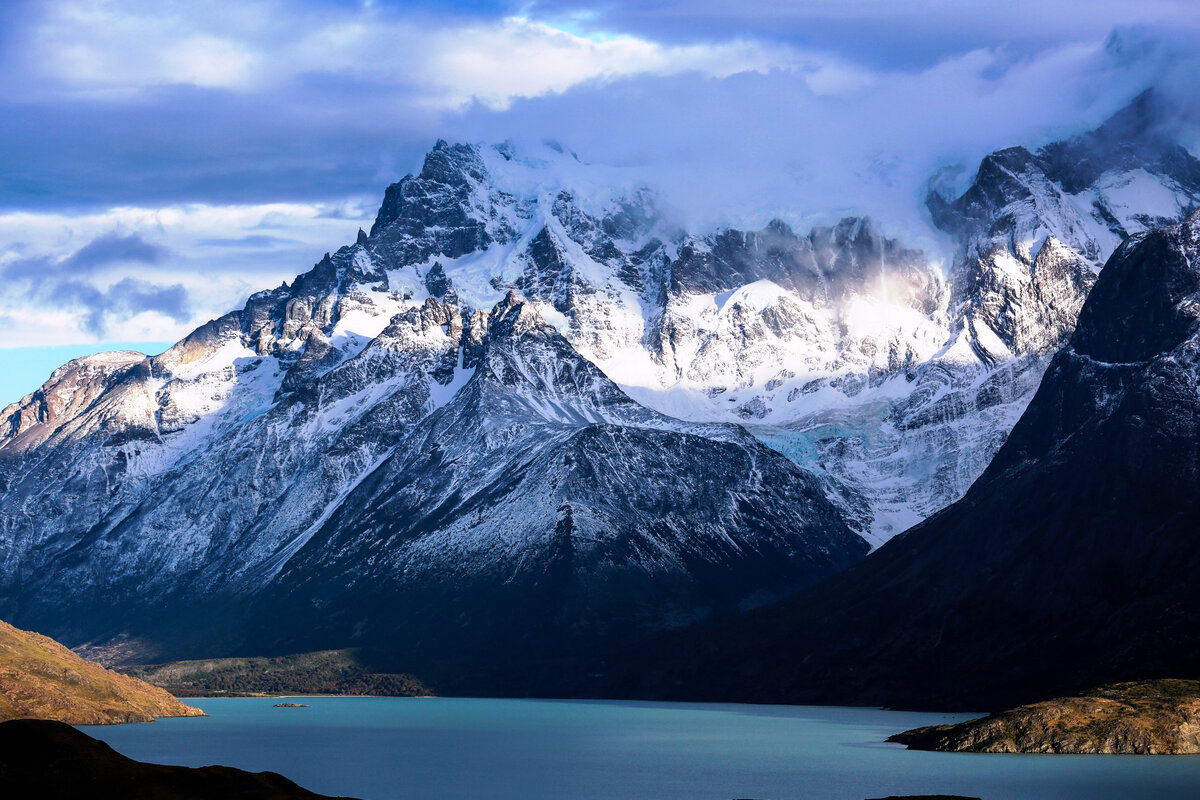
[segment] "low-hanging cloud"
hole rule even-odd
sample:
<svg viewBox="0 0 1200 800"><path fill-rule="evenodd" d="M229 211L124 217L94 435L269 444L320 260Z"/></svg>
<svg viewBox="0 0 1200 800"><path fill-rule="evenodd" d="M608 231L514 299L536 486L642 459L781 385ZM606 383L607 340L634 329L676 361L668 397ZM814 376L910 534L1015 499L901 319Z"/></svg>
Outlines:
<svg viewBox="0 0 1200 800"><path fill-rule="evenodd" d="M122 234L114 231L94 238L66 259L61 266L64 271L81 272L90 272L101 267L117 263L128 262L151 264L160 263L169 256L169 251L162 246L148 242L136 233Z"/></svg>
<svg viewBox="0 0 1200 800"><path fill-rule="evenodd" d="M138 277L122 277L114 282L105 278L106 274L135 265L156 265L167 259L170 254L166 247L146 241L140 234L109 231L93 238L70 254L56 259L45 254L6 259L0 270L6 284L6 295L15 290L24 292L26 305L37 304L58 310L71 309L77 313L81 330L98 338L104 338L111 321L126 320L146 312L152 312L179 322L187 321L192 315L188 292L183 285L176 283L165 285Z"/></svg>
<svg viewBox="0 0 1200 800"><path fill-rule="evenodd" d="M1174 97L1181 124L1194 119L1195 97L1186 88L1200 73L1184 42L1143 30L1117 32L1102 42L1066 46L1016 61L1000 51L976 50L916 71L870 71L848 89L823 94L787 70L737 75L721 80L690 75L576 90L560 98L523 101L505 115L479 108L456 121L455 132L465 139L554 137L569 144L584 159L644 170L647 182L660 187L672 208L690 225L760 225L774 215L793 221L826 221L846 213L869 213L898 234L933 234L926 224L922 200L930 177L947 166L960 165L960 182L968 180L982 156L996 149L1019 144L1035 146L1094 127L1150 85Z"/></svg>

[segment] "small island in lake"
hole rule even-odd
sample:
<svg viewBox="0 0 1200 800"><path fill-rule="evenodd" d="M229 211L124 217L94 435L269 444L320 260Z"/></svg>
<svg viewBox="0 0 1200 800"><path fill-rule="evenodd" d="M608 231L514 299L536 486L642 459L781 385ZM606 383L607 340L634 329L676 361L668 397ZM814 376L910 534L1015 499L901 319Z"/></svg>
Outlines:
<svg viewBox="0 0 1200 800"><path fill-rule="evenodd" d="M1200 754L1200 681L1170 679L1113 684L1080 696L1060 698L1028 705L958 724L923 727L897 734L886 740L907 745L909 749L985 753L1134 754Z"/></svg>
<svg viewBox="0 0 1200 800"><path fill-rule="evenodd" d="M274 704L273 708L306 708L310 707L309 705L300 703L288 702L284 702L280 703Z"/></svg>

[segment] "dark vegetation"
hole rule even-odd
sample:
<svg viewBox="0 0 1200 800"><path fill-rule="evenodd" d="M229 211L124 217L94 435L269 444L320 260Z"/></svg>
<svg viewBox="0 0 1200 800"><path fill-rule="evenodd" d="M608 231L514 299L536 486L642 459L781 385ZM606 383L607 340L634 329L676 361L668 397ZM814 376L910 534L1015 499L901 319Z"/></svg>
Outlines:
<svg viewBox="0 0 1200 800"><path fill-rule="evenodd" d="M345 649L271 657L218 658L123 668L126 673L166 689L177 696L318 694L396 696L433 696L433 690L411 674L374 671L357 650Z"/></svg>

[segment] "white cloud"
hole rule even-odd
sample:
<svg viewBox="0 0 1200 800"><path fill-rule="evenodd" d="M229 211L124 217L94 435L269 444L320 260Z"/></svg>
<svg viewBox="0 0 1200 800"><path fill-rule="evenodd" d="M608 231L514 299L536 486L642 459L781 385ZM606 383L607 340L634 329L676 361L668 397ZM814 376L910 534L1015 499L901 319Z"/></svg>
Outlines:
<svg viewBox="0 0 1200 800"><path fill-rule="evenodd" d="M494 109L506 108L514 99L560 93L580 83L611 80L636 75L669 75L689 71L719 77L742 72L794 67L804 63L791 48L741 40L671 46L630 35L581 35L522 17L509 17L496 23L418 20L388 14L368 6L348 12L317 11L277 0L238 4L242 10L228 16L213 14L209 3L183 2L164 4L58 0L49 4L26 47L25 61L55 90L75 94L123 97L159 87L183 84L236 91L266 91L312 75L351 76L415 94L422 105L437 109L457 109L476 101Z"/></svg>

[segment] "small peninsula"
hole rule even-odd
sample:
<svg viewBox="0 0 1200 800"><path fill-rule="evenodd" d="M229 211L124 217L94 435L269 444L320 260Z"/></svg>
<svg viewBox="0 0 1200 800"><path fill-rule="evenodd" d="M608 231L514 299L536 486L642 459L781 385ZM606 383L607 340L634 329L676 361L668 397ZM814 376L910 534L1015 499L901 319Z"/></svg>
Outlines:
<svg viewBox="0 0 1200 800"><path fill-rule="evenodd" d="M887 741L908 745L908 749L987 753L1130 754L1200 754L1200 681L1166 679L1112 684L1081 696L1067 697L1031 704L966 722L918 728L889 737Z"/></svg>

